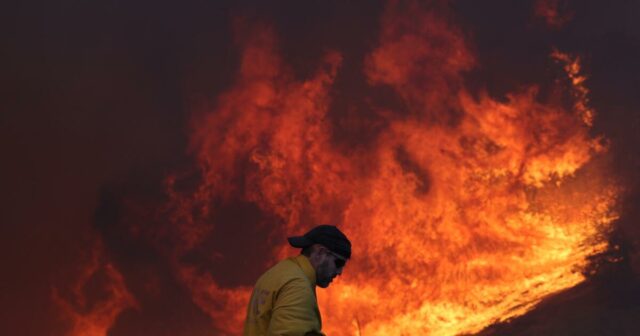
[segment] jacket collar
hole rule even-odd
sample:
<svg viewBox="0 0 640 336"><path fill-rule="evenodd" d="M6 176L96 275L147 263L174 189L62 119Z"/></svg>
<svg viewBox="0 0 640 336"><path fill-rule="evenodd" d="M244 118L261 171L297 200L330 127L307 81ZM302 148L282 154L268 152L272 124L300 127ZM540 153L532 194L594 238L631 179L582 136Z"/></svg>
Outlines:
<svg viewBox="0 0 640 336"><path fill-rule="evenodd" d="M303 271L305 275L309 280L313 288L315 289L316 283L316 274L315 270L306 256L302 255L298 255L298 256L292 258L292 259Z"/></svg>

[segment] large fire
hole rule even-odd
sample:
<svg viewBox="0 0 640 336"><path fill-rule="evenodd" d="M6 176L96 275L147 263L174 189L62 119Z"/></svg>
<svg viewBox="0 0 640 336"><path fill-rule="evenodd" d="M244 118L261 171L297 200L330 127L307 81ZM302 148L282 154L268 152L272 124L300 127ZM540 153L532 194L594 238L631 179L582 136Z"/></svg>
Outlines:
<svg viewBox="0 0 640 336"><path fill-rule="evenodd" d="M353 258L347 265L342 276L329 289L318 291L325 332L329 335L398 335L409 334L452 335L478 332L488 325L525 313L545 297L582 282L589 257L607 249L606 236L616 215L612 210L619 190L607 175L606 141L588 134L593 118L579 58L554 50L550 55L550 64L558 61L566 79L555 84L569 93L572 104L566 104L561 93L542 99L536 86L516 89L502 101L484 93L476 94L465 88L463 74L478 65L463 33L439 9L391 2L384 13L378 46L368 54L363 70L371 86L388 86L401 98L402 108L371 108L370 114L385 121L372 142L362 147L350 147L336 141L330 116L331 92L343 58L338 51L327 51L312 78L298 80L279 55L276 35L266 26L259 26L238 38L242 57L236 81L218 100L216 106L194 117L190 149L197 160L199 180L194 187L176 188L183 176L176 174L165 179L169 200L165 208L177 238L168 253L176 277L188 290L196 304L211 317L215 330L232 336L240 333L251 286L225 286L213 275L180 259L220 230L214 225L217 209L233 199L251 203L274 219L266 222L274 234L298 234L319 223L336 223L353 241ZM277 245L265 236L265 244L272 246L264 270L283 257L296 253L281 240Z"/></svg>

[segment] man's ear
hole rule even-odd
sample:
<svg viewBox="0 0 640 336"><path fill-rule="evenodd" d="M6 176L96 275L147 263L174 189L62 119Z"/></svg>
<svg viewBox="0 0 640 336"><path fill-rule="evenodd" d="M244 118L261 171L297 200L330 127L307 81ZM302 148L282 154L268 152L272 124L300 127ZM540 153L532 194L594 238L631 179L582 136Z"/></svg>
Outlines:
<svg viewBox="0 0 640 336"><path fill-rule="evenodd" d="M318 244L316 247L317 252L320 254L324 255L328 254L328 250L325 246Z"/></svg>
<svg viewBox="0 0 640 336"><path fill-rule="evenodd" d="M312 247L313 249L311 255L312 258L314 259L321 258L323 254L324 256L326 253L326 248L323 246L319 244L317 244Z"/></svg>

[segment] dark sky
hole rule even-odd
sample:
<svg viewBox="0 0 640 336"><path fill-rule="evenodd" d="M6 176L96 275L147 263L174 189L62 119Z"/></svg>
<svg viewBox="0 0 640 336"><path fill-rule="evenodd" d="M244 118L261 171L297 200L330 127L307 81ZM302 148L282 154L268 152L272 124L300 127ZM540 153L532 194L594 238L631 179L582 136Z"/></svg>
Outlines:
<svg viewBox="0 0 640 336"><path fill-rule="evenodd" d="M51 297L52 286L63 285L97 232L105 237L108 252L127 269L127 258L143 260L142 252L127 247L127 243L95 223L94 216L106 188L129 194L155 194L164 175L191 162L187 149L190 114L210 102L231 83L238 65L238 51L233 39L232 26L236 18L271 23L280 39L284 61L292 66L296 76L306 77L327 48L344 52L344 68L336 81L339 89L331 113L340 116L349 97L344 92L361 92L366 85L361 72L363 55L376 44L379 20L385 4L380 1L192 1L185 3L161 1L64 1L6 3L1 10L0 87L0 147L3 159L0 168L1 201L0 234L0 333L6 335L60 335L65 327L52 312ZM616 170L630 188L622 203L623 213L612 239L623 245L629 272L640 274L639 228L640 110L640 2L629 0L613 1L561 1L574 18L561 29L549 29L532 17L532 1L451 1L452 12L468 37L481 65L468 75L469 86L484 86L497 98L521 84L536 83L548 76L542 64L552 45L584 56L592 102L598 113L593 132L610 138ZM208 325L207 317L177 294L168 301L184 308L163 330L188 335L188 324ZM130 312L119 321L112 335L132 335L144 328ZM351 141L358 142L372 135L364 131ZM148 316L171 316L167 310Z"/></svg>

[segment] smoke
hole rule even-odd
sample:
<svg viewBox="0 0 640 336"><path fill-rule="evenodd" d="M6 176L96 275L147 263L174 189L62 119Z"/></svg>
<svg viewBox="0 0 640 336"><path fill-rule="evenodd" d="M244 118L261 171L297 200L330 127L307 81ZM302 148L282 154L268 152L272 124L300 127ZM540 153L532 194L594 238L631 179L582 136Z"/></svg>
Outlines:
<svg viewBox="0 0 640 336"><path fill-rule="evenodd" d="M544 21L547 26L553 29L560 29L569 22L570 22L573 16L569 9L570 8L569 1L553 0L537 0L534 5L534 15Z"/></svg>

